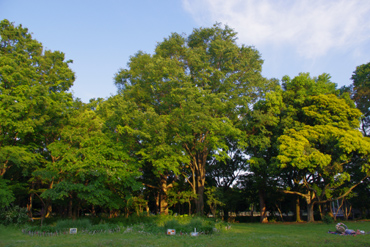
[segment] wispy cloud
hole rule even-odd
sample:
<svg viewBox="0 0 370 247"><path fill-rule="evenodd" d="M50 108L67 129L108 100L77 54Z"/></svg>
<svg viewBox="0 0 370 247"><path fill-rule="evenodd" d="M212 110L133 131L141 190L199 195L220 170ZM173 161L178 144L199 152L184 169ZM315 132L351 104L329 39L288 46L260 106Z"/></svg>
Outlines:
<svg viewBox="0 0 370 247"><path fill-rule="evenodd" d="M300 55L307 58L318 58L325 55L332 50L340 49L346 52L358 52L357 48L370 40L370 1L366 0L247 0L183 0L183 6L193 17L200 25L205 25L209 26L217 21L226 24L235 29L238 33L239 41L247 45L262 46L289 46L294 49Z"/></svg>

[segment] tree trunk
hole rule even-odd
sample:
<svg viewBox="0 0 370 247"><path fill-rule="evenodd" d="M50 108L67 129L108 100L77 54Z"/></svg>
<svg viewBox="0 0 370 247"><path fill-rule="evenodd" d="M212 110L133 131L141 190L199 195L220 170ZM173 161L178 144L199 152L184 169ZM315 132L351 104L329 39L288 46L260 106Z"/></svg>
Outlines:
<svg viewBox="0 0 370 247"><path fill-rule="evenodd" d="M323 204L319 204L318 207L319 207L319 211L321 220L323 220L325 215L324 212L322 205Z"/></svg>
<svg viewBox="0 0 370 247"><path fill-rule="evenodd" d="M73 204L72 196L70 194L70 198L68 208L68 218L72 218L73 214L72 210Z"/></svg>
<svg viewBox="0 0 370 247"><path fill-rule="evenodd" d="M229 216L228 212L228 208L223 208L224 215L224 219L222 219L226 222L228 222Z"/></svg>
<svg viewBox="0 0 370 247"><path fill-rule="evenodd" d="M48 205L47 208L45 218L48 218L52 212L52 206L51 202L48 202L47 205Z"/></svg>
<svg viewBox="0 0 370 247"><path fill-rule="evenodd" d="M31 193L29 197L29 203L27 205L28 214L29 218L33 218L32 208L33 206L33 201L34 193Z"/></svg>
<svg viewBox="0 0 370 247"><path fill-rule="evenodd" d="M314 222L314 203L312 202L308 203L307 204L307 222Z"/></svg>
<svg viewBox="0 0 370 247"><path fill-rule="evenodd" d="M262 189L260 189L259 192L260 209L260 222L263 223L268 223L267 213L265 201L265 191Z"/></svg>
<svg viewBox="0 0 370 247"><path fill-rule="evenodd" d="M204 185L202 185L198 187L197 195L198 195L197 199L195 200L196 204L196 213L198 216L202 216L204 211Z"/></svg>
<svg viewBox="0 0 370 247"><path fill-rule="evenodd" d="M197 180L197 197L195 201L196 207L196 214L199 216L203 216L204 212L204 204L205 176L205 169L206 157L204 158L203 156L203 159L198 159L197 166L198 164L198 169L196 170Z"/></svg>
<svg viewBox="0 0 370 247"><path fill-rule="evenodd" d="M160 192L159 190L156 194L156 198L155 196L156 201L155 204L156 202L155 206L156 204L155 210L156 214L159 214L160 212Z"/></svg>
<svg viewBox="0 0 370 247"><path fill-rule="evenodd" d="M299 196L297 196L296 203L296 222L302 222L300 212L300 200Z"/></svg>
<svg viewBox="0 0 370 247"><path fill-rule="evenodd" d="M167 181L167 176L161 176L161 181L160 179L161 184L160 205L160 213L166 215L168 215L168 201L167 194L168 190Z"/></svg>
<svg viewBox="0 0 370 247"><path fill-rule="evenodd" d="M347 203L345 203L343 211L344 216L346 221L348 221L348 219L352 209L352 205L349 206L349 208Z"/></svg>
<svg viewBox="0 0 370 247"><path fill-rule="evenodd" d="M79 205L78 204L74 206L73 209L73 216L72 216L74 221L75 220L78 218Z"/></svg>

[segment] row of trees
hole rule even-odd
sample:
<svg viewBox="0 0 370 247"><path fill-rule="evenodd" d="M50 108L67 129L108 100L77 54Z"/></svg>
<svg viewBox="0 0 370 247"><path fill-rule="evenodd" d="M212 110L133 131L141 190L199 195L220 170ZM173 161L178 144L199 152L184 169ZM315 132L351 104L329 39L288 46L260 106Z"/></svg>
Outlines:
<svg viewBox="0 0 370 247"><path fill-rule="evenodd" d="M370 149L369 136L369 85L370 63L357 68L353 76L354 85L338 90L327 73L313 78L306 72L293 78L285 77L280 81L261 77L262 59L256 49L236 43L236 34L231 28L217 24L210 28L195 29L188 37L174 33L156 46L154 54L139 52L130 58L127 69L120 69L114 78L118 93L107 99L92 99L86 104L75 98L68 91L76 78L62 52L43 50L42 44L33 39L26 28L3 20L0 25L1 38L0 55L0 207L5 208L12 204L27 206L30 216L37 211L43 219L52 212L75 218L82 212L93 214L105 212L115 215L144 211L167 214L170 209L178 213L217 214L217 207L223 209L226 218L228 211L245 211L258 204L262 222L267 221L267 209L290 210L288 201L293 199L299 221L299 197L307 203L308 221L313 221L315 204L323 216L328 202L354 197L356 188L363 195L369 192L368 184Z"/></svg>

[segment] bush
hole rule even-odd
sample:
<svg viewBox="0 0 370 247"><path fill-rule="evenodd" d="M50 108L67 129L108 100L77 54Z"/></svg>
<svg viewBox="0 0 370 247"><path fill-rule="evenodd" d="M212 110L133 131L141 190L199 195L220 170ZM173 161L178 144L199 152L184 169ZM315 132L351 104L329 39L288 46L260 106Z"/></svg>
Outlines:
<svg viewBox="0 0 370 247"><path fill-rule="evenodd" d="M171 219L173 220L170 220L164 223L164 228L167 229L175 229L180 227L180 223L175 219Z"/></svg>
<svg viewBox="0 0 370 247"><path fill-rule="evenodd" d="M73 220L69 219L59 220L51 225L41 227L39 226L29 226L24 229L25 233L32 232L30 233L40 232L45 233L68 232L69 228L78 228L78 233L87 233L91 234L109 232L107 233L121 231L125 228L124 232L134 232L154 234L164 234L169 229L175 229L177 233L190 234L196 227L196 231L205 234L210 234L216 230L221 231L225 223L221 222L216 223L215 219L209 219L198 217L194 218L190 216L186 217L176 217L166 215L168 216L156 216L146 217L145 222L137 223L138 218L135 218L131 221L126 218L116 219L117 220L105 219L93 219L96 224L92 224L91 220L86 218L77 220ZM127 225L128 222L136 222L133 224Z"/></svg>
<svg viewBox="0 0 370 247"><path fill-rule="evenodd" d="M13 224L19 226L17 225L22 225L26 223L29 219L27 212L28 212L26 208L22 208L18 206L14 206L7 209L2 209L2 211L0 213L0 219L3 225L11 225Z"/></svg>
<svg viewBox="0 0 370 247"><path fill-rule="evenodd" d="M323 222L327 224L331 224L334 223L334 219L330 216L329 215L325 215L322 220Z"/></svg>
<svg viewBox="0 0 370 247"><path fill-rule="evenodd" d="M64 231L69 229L70 228L77 228L83 230L90 228L92 225L89 219L83 219L75 220L67 219L65 220L61 220L57 221L55 229L58 231Z"/></svg>
<svg viewBox="0 0 370 247"><path fill-rule="evenodd" d="M205 234L209 234L213 233L216 224L214 220L207 219L199 217L195 218L189 217L185 217L181 218L177 217L171 219L164 223L164 230L170 229L174 229L178 232L186 233L188 234L192 232L196 229L197 232L200 232Z"/></svg>

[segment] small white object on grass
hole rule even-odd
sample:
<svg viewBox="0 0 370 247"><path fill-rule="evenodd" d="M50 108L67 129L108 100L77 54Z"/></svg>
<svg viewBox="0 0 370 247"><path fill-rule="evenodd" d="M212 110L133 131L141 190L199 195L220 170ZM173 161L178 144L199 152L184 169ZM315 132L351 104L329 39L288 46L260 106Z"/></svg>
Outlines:
<svg viewBox="0 0 370 247"><path fill-rule="evenodd" d="M191 232L191 236L198 236L198 232L196 232L196 228L194 228L194 232Z"/></svg>

